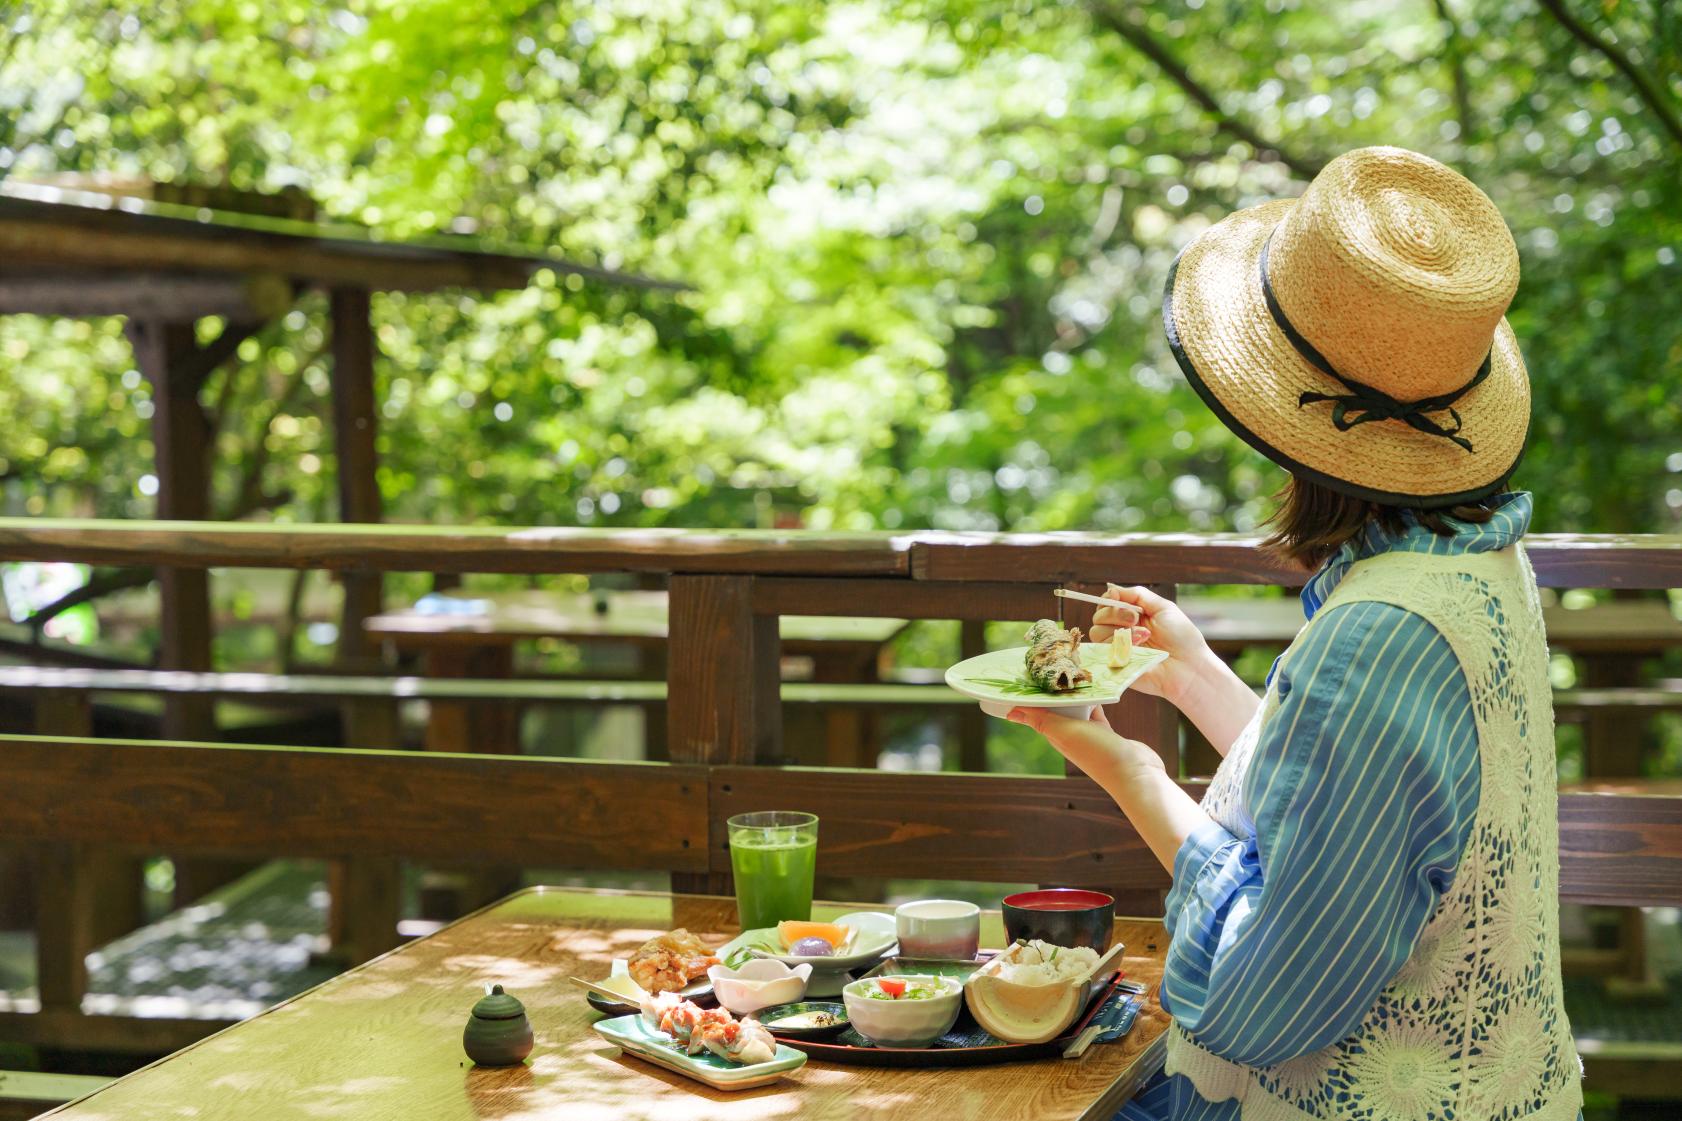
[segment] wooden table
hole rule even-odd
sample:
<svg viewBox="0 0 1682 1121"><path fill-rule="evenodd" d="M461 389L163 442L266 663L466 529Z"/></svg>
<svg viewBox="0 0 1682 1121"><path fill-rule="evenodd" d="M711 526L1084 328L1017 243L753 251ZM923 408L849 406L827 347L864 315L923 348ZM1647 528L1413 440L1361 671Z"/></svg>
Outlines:
<svg viewBox="0 0 1682 1121"><path fill-rule="evenodd" d="M1135 1027L1121 1042L1093 1046L1080 1061L1057 1059L965 1069L896 1070L809 1063L790 1078L763 1089L724 1094L618 1052L589 1029L598 1016L563 978L606 976L611 958L626 955L649 935L683 925L717 942L737 931L732 899L536 888L517 894L47 1114L68 1121L115 1121L120 1118L293 1121L412 1119L475 1121L480 1118L639 1121L784 1118L805 1121L860 1118L1030 1118L1041 1121L1108 1118L1162 1063L1167 1017L1155 1000L1167 939L1159 921L1118 919L1116 935L1127 943L1124 971L1150 988ZM472 1004L491 982L502 982L525 1003L538 1041L533 1056L519 1068L474 1069L460 1050L461 1032ZM983 944L1002 944L998 915L985 914ZM819 903L814 917L834 917L858 906Z"/></svg>
<svg viewBox="0 0 1682 1121"><path fill-rule="evenodd" d="M612 644L637 649L645 676L664 678L670 604L664 591L618 591L583 595L528 590L479 594L459 591L428 596L409 608L369 617L364 630L371 639L422 655L426 677L507 677L513 673L513 646L524 641L555 639L581 644ZM779 620L783 654L811 659L814 682L870 682L878 680L878 665L884 646L908 624L905 619L787 615ZM429 719L427 747L438 750L518 752L517 708L457 702L433 705ZM865 759L866 713L837 709L827 715L826 752L808 761L851 766L874 765L874 758ZM648 734L649 757L663 757L663 731L655 726Z"/></svg>

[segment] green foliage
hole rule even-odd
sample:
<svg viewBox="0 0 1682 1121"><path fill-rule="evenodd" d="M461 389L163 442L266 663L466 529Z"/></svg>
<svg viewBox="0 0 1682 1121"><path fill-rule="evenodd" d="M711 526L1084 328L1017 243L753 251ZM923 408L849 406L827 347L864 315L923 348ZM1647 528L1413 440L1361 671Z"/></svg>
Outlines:
<svg viewBox="0 0 1682 1121"><path fill-rule="evenodd" d="M1160 338L1159 289L1176 248L1230 209L1301 190L1301 171L1357 144L1401 143L1458 165L1496 198L1520 242L1525 278L1511 315L1529 359L1536 401L1533 446L1518 482L1537 491L1542 529L1674 530L1682 507L1682 140L1665 123L1682 105L1682 15L1665 0L1565 7L1646 79L1657 103L1544 7L1476 0L1354 5L1208 0L1137 6L1000 0L877 0L821 5L754 0L491 0L485 3L48 0L0 5L0 175L96 172L309 189L329 214L400 235L456 231L691 283L681 295L614 289L546 273L525 292L379 298L382 488L393 518L439 522L752 526L796 515L813 528L1249 529L1282 476L1227 435L1186 388ZM8 509L36 513L149 514L148 398L117 323L0 319L0 402L15 420L0 433ZM302 519L334 516L323 309L314 297L258 339L208 389L218 420L217 512Z"/></svg>

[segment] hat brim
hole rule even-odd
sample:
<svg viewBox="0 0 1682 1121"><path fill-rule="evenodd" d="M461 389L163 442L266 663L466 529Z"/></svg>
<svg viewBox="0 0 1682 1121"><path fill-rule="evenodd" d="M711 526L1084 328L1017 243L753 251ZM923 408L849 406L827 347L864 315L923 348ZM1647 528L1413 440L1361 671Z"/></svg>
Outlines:
<svg viewBox="0 0 1682 1121"><path fill-rule="evenodd" d="M1260 281L1260 258L1267 238L1296 203L1285 199L1236 212L1198 236L1175 260L1166 284L1162 314L1169 343L1184 376L1217 417L1249 445L1289 471L1341 493L1387 505L1436 508L1474 501L1504 488L1522 456L1529 428L1530 396L1527 375L1514 333L1503 318L1492 343L1490 375L1454 403L1471 452L1444 438L1420 431L1399 420L1372 421L1340 432L1333 424L1327 404L1298 406L1302 393L1342 393L1345 388L1308 363L1285 336L1268 310Z"/></svg>

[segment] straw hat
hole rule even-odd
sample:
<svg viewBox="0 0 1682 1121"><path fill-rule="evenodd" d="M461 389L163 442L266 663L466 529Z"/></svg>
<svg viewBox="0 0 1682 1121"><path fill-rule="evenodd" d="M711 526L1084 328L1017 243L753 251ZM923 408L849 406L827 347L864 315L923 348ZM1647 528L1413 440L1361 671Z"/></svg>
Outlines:
<svg viewBox="0 0 1682 1121"><path fill-rule="evenodd" d="M1392 146L1353 150L1328 164L1298 200L1270 202L1234 213L1196 238L1179 256L1168 278L1163 311L1168 340L1187 379L1216 414L1245 441L1290 471L1343 493L1385 504L1432 508L1470 501L1501 489L1516 466L1528 433L1530 396L1527 375L1513 332L1503 317L1518 284L1517 246L1492 201L1459 173L1425 156Z"/></svg>

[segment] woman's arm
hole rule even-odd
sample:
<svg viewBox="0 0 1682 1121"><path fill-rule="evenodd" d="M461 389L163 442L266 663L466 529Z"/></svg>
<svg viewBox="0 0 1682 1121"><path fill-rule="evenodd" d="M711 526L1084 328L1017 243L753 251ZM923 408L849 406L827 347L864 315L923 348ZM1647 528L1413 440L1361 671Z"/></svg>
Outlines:
<svg viewBox="0 0 1682 1121"><path fill-rule="evenodd" d="M1077 721L1029 709L1014 709L1011 718L1036 728L1114 797L1153 851L1175 874L1165 917L1171 936L1161 1000L1181 1026L1214 1053L1246 1065L1270 1065L1327 1046L1352 1032L1409 956L1453 877L1477 809L1480 781L1475 725L1464 676L1447 642L1422 618L1386 604L1361 603L1331 609L1276 670L1280 705L1262 732L1245 778L1244 804L1255 825L1236 836L1213 821L1172 782L1149 747L1116 735L1101 720Z"/></svg>
<svg viewBox="0 0 1682 1121"><path fill-rule="evenodd" d="M1143 676L1132 686L1135 690L1165 698L1189 718L1222 756L1253 716L1260 702L1254 693L1209 647L1199 631L1177 604L1144 587L1122 587L1111 584L1104 596L1135 608L1139 624L1133 628L1133 639L1143 646L1167 651L1171 656ZM1095 614L1091 637L1093 641L1108 642L1117 627L1131 625L1134 613L1123 608L1100 607Z"/></svg>
<svg viewBox="0 0 1682 1121"><path fill-rule="evenodd" d="M1038 708L1013 708L1008 719L1036 729L1112 797L1165 868L1172 870L1176 854L1195 829L1213 824L1199 806L1167 775L1161 758L1147 745L1115 734L1098 706L1089 720L1080 721Z"/></svg>
<svg viewBox="0 0 1682 1121"><path fill-rule="evenodd" d="M1255 829L1236 836L1211 822L1193 833L1178 853L1166 918L1172 937L1162 991L1163 1005L1202 1046L1233 1061L1254 1066L1274 1064L1328 1046L1352 1033L1411 954L1453 877L1477 810L1480 779L1476 732L1469 691L1450 646L1424 619L1387 604L1359 603L1332 609L1277 670L1280 707L1265 727L1246 775L1243 799Z"/></svg>

